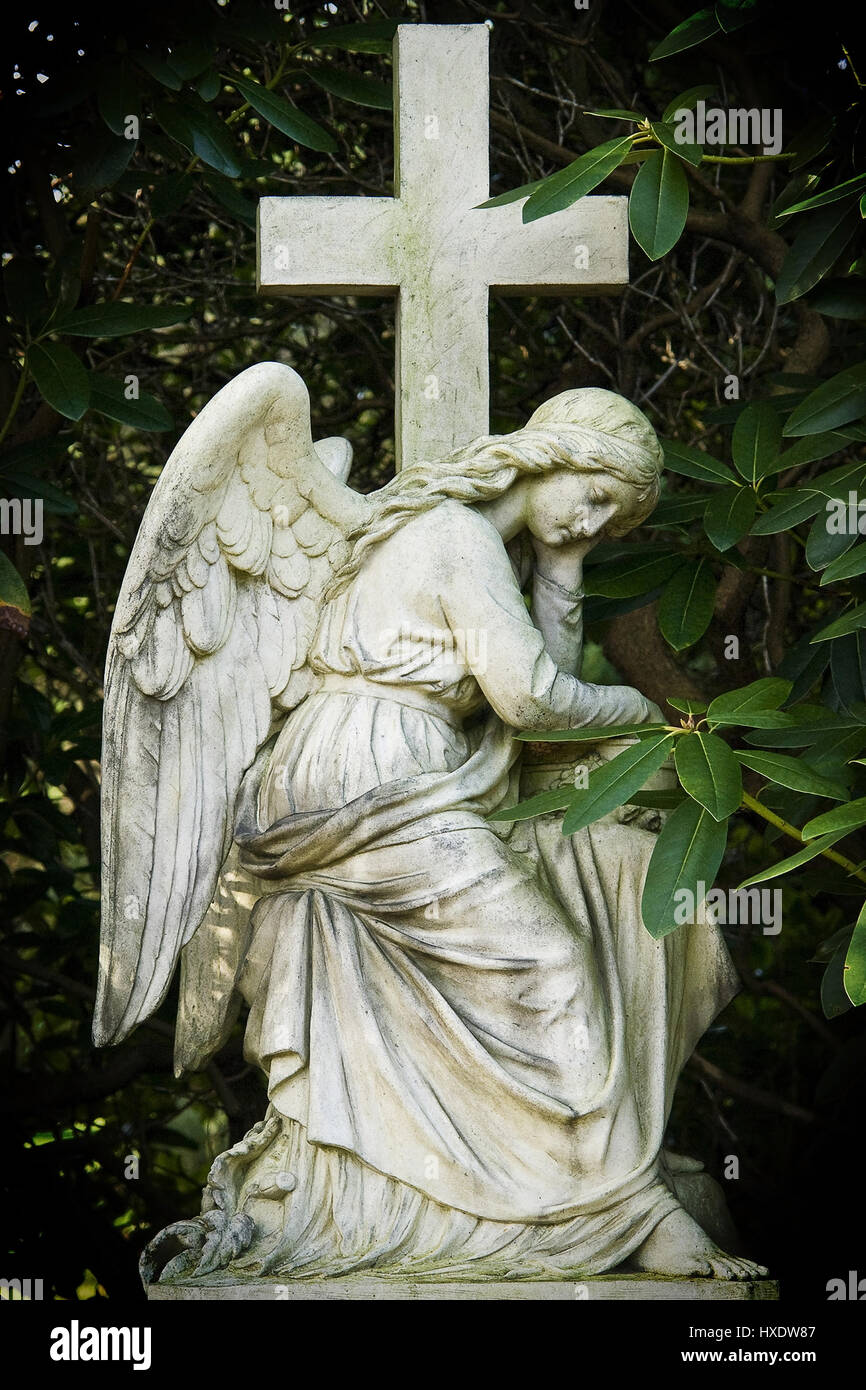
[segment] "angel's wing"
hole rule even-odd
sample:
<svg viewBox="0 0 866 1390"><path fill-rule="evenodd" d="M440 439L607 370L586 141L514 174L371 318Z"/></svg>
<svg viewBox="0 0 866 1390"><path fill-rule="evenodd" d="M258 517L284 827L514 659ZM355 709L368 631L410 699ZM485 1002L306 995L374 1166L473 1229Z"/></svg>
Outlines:
<svg viewBox="0 0 866 1390"><path fill-rule="evenodd" d="M307 694L314 681L305 665L323 589L346 554L346 534L366 517L368 503L338 480L347 473L352 451L343 439L312 443L308 393L301 378L286 365L264 362L241 373L208 403L182 437L154 488L132 552L112 625L106 668L102 790L103 910L94 1039L97 1044L117 1043L161 1004L181 952L211 910L226 907L214 895L231 840L233 811L241 778L266 740L273 723Z"/></svg>

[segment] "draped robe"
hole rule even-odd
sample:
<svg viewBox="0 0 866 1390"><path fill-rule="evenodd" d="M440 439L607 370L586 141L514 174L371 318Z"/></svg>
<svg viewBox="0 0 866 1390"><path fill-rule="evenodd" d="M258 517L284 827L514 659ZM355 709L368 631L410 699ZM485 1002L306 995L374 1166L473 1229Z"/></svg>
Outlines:
<svg viewBox="0 0 866 1390"><path fill-rule="evenodd" d="M279 1135L250 1172L244 1198L258 1235L238 1267L248 1272L311 1275L362 1269L484 1277L601 1272L625 1260L677 1204L660 1172L659 1155L677 1076L701 1034L736 990L733 969L716 926L695 924L655 942L640 923L640 895L654 835L609 818L566 838L558 814L503 827L484 818L518 798L520 744L513 731L626 723L646 718L648 703L630 687L593 685L579 680L580 597L535 574L531 616L501 536L476 509L449 500L410 520L367 554L355 580L324 608L309 660L321 684L297 709L245 779L236 832L242 863L270 888L257 904L241 987L250 1006L245 1054L264 1068ZM261 1197L268 1178L286 1192L282 1201Z"/></svg>

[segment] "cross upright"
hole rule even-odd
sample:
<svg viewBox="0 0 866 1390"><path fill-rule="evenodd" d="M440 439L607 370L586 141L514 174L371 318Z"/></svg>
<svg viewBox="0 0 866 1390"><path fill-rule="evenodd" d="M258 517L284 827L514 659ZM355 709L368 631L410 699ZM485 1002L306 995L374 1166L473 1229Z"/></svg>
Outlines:
<svg viewBox="0 0 866 1390"><path fill-rule="evenodd" d="M439 457L489 431L488 293L561 295L610 292L628 283L626 198L606 196L585 197L569 208L524 225L521 200L487 209L477 206L489 198L489 126L488 29L487 25L399 25L394 42L395 197L270 197L260 200L258 222L258 288L265 293L311 295L397 295L395 446L398 466Z"/></svg>

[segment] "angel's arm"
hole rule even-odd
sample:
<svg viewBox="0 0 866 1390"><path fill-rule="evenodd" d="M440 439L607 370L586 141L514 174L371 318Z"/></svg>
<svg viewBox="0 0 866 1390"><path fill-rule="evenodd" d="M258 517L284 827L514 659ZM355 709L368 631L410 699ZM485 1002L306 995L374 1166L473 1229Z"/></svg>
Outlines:
<svg viewBox="0 0 866 1390"><path fill-rule="evenodd" d="M440 595L444 616L459 642L461 633L473 634L465 646L465 656L486 698L505 723L517 728L540 731L566 727L644 722L653 711L649 701L631 686L596 685L579 679L554 661L551 647L573 671L579 662L580 619L578 595L560 589L540 575L533 582L533 607L545 612L546 633L530 617L498 534L479 514L466 507L464 523L447 537L448 564L439 568L446 578Z"/></svg>

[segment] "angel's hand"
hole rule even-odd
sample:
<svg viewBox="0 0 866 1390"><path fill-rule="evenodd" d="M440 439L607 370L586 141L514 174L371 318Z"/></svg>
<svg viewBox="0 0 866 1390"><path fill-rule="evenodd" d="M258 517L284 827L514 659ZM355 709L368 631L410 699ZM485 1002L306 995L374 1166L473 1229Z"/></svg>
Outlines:
<svg viewBox="0 0 866 1390"><path fill-rule="evenodd" d="M569 591L577 591L581 587L583 564L584 558L597 542L597 538L584 539L573 541L557 546L551 546L533 536L531 540L536 559L537 570L543 577Z"/></svg>

